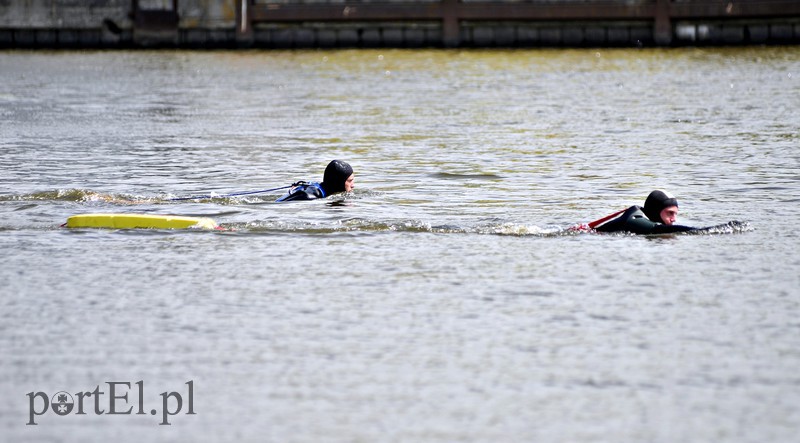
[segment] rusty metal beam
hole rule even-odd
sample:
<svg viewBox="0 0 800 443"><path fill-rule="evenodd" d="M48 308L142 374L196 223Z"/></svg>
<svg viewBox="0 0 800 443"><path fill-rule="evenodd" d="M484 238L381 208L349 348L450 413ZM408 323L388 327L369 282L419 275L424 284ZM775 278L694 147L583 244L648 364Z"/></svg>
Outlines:
<svg viewBox="0 0 800 443"><path fill-rule="evenodd" d="M456 0L443 0L439 2L404 3L371 3L349 2L337 4L252 4L252 0L236 0L238 17L242 2L249 3L250 19L255 22L323 21L420 20L440 20L446 15L454 15L460 20L608 20L653 19L662 7L671 19L708 18L747 18L800 15L800 0L725 1L714 0L676 3L669 0L654 0L650 2L629 4L617 1L578 3L512 3L478 2L463 3Z"/></svg>
<svg viewBox="0 0 800 443"><path fill-rule="evenodd" d="M670 44L672 37L672 21L677 20L741 18L759 18L800 16L800 0L700 0L677 3L671 0L651 0L647 2L629 3L611 0L585 3L475 2L464 3L459 0L442 0L438 2L400 3L367 3L348 1L340 4L256 3L252 0L236 0L237 14L237 33L244 39L252 38L252 23L379 21L437 21L442 23L442 43L446 46L458 46L460 22L464 20L479 21L587 21L632 20L651 21L654 27L653 36L658 44Z"/></svg>
<svg viewBox="0 0 800 443"><path fill-rule="evenodd" d="M442 19L442 44L446 47L457 47L460 43L460 8L459 10L460 4L459 0L442 0L441 21Z"/></svg>
<svg viewBox="0 0 800 443"><path fill-rule="evenodd" d="M670 7L670 0L657 0L655 10L654 19L653 38L656 43L660 45L669 45L672 41L672 29L669 5Z"/></svg>
<svg viewBox="0 0 800 443"><path fill-rule="evenodd" d="M374 20L383 21L397 20L401 21L410 20L442 20L442 3L400 4L358 3L347 3L345 4L283 4L253 5L251 11L251 19L255 22L319 21L369 21Z"/></svg>
<svg viewBox="0 0 800 443"><path fill-rule="evenodd" d="M524 3L458 3L458 18L468 20L529 20L536 21L559 20L608 20L653 19L654 4L641 4L627 5L616 2L593 2L582 4L546 4Z"/></svg>
<svg viewBox="0 0 800 443"><path fill-rule="evenodd" d="M652 19L654 4L627 5L616 2L596 2L584 4L487 3L463 3L456 0L442 0L441 2L405 3L359 3L325 4L258 4L252 6L251 20L259 22L313 21L430 20L442 20L445 15L451 15L461 20L564 20L587 19L601 20L616 19Z"/></svg>
<svg viewBox="0 0 800 443"><path fill-rule="evenodd" d="M708 1L701 1L674 3L669 4L669 14L674 19L708 19L731 18L762 18L795 16L800 15L800 1L794 0L749 0L745 1L723 0L712 0Z"/></svg>

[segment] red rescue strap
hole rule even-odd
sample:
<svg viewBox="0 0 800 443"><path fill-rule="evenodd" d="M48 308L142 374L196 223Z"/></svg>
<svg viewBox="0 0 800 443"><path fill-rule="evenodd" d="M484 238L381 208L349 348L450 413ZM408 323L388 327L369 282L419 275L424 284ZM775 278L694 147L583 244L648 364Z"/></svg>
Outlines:
<svg viewBox="0 0 800 443"><path fill-rule="evenodd" d="M624 209L619 211L602 218L589 223L588 224L589 227L593 229L605 222L616 217L624 212L625 212L626 209Z"/></svg>
<svg viewBox="0 0 800 443"><path fill-rule="evenodd" d="M623 209L597 220L591 222L573 226L568 229L571 231L587 231L593 229L609 220L613 219L623 213L627 209Z"/></svg>

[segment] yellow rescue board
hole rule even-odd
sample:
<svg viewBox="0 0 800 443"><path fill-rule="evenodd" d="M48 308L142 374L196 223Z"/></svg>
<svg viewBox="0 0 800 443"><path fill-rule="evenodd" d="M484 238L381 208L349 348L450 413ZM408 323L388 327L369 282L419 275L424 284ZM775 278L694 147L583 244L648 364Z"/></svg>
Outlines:
<svg viewBox="0 0 800 443"><path fill-rule="evenodd" d="M69 217L65 226L69 228L100 228L123 229L184 229L188 228L211 229L216 229L217 225L213 219L205 217L190 217L170 215L135 214L126 213L118 214L82 214Z"/></svg>

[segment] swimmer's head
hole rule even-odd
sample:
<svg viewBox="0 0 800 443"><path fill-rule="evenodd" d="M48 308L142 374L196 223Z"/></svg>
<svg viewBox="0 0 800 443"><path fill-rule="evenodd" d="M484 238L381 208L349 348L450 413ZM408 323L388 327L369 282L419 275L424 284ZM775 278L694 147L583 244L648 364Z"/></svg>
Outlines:
<svg viewBox="0 0 800 443"><path fill-rule="evenodd" d="M675 197L663 190L654 190L647 197L643 210L645 214L651 221L668 225L672 225L676 221L678 213L678 202Z"/></svg>
<svg viewBox="0 0 800 443"><path fill-rule="evenodd" d="M341 192L350 192L354 187L354 176L352 167L346 162L339 160L332 160L327 166L325 170L322 184L326 191L330 194Z"/></svg>

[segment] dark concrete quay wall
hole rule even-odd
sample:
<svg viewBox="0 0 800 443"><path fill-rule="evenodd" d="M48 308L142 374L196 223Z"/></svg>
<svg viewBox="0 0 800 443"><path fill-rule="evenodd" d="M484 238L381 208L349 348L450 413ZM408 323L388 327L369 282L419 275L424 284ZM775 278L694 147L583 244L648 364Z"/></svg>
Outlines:
<svg viewBox="0 0 800 443"><path fill-rule="evenodd" d="M461 47L627 47L658 46L653 37L652 25L644 22L566 22L560 23L471 23L460 26ZM360 26L263 26L254 30L253 47L283 48L320 47L442 47L442 31L440 25L419 23L409 26L388 23L383 25L367 24ZM750 23L680 23L675 26L675 36L670 46L693 45L796 44L800 43L800 24L786 23L778 21L773 23L766 22Z"/></svg>
<svg viewBox="0 0 800 443"><path fill-rule="evenodd" d="M697 0L543 0L518 1L452 0L362 0L358 2L338 0L0 0L0 48L123 48L146 47L223 48L406 47L567 47L792 44L800 43L800 1L783 3L789 6L774 13L759 12L747 15L747 4ZM671 9L680 13L686 5L703 12L721 8L730 13L695 17L688 15L653 19L651 15ZM511 5L523 5L521 16L515 16ZM751 9L756 8L761 0L749 0ZM574 13L575 6L585 12Z"/></svg>

